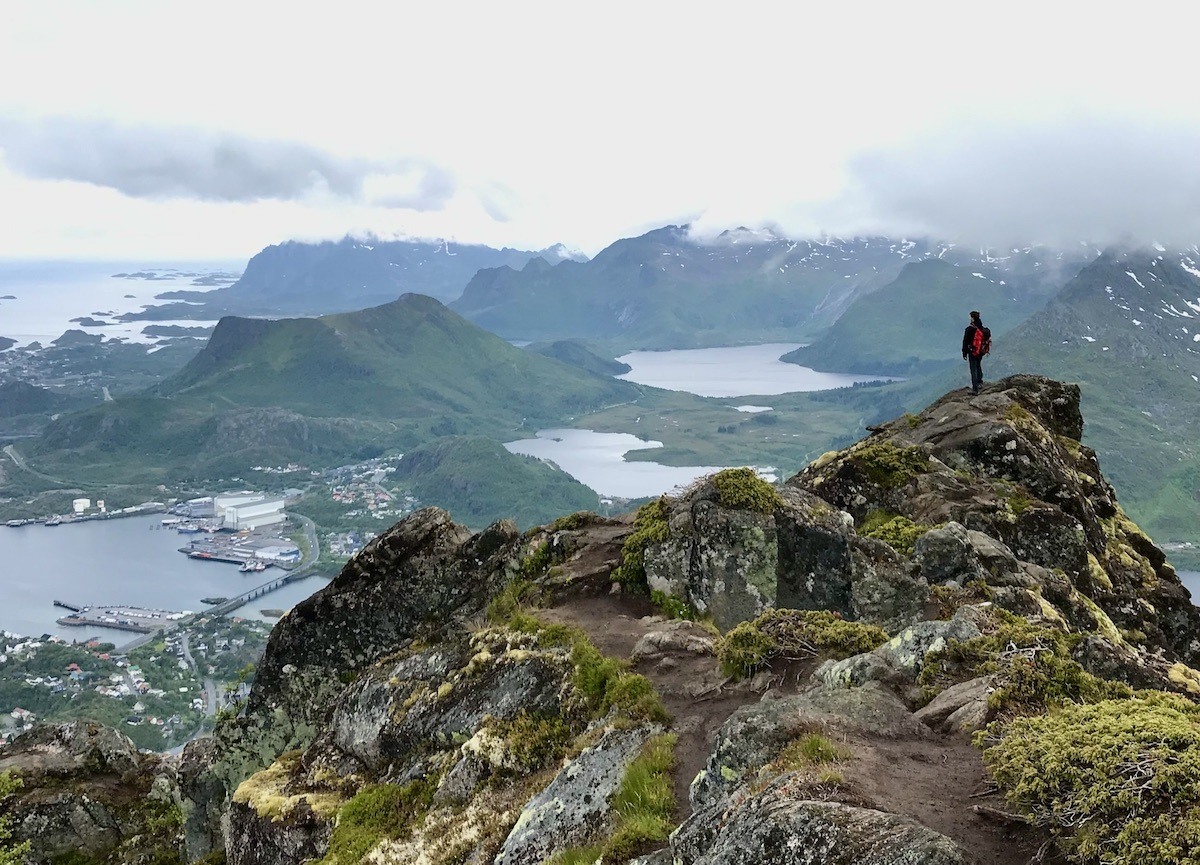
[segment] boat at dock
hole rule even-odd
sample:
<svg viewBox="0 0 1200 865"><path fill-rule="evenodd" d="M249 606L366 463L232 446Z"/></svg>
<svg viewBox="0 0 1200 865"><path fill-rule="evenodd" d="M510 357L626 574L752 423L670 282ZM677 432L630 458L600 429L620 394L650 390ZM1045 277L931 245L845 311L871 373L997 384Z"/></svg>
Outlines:
<svg viewBox="0 0 1200 865"><path fill-rule="evenodd" d="M265 571L268 566L265 562L254 560L246 560L239 569L240 572L260 572Z"/></svg>
<svg viewBox="0 0 1200 865"><path fill-rule="evenodd" d="M55 515L45 521L44 524L45 526L50 527L59 526L63 521L61 517L57 515Z"/></svg>

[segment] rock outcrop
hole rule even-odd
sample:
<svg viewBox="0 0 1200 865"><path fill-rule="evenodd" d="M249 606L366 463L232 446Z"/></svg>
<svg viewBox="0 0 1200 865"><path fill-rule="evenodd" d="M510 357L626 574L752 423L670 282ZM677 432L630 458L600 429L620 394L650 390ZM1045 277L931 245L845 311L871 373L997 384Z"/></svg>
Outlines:
<svg viewBox="0 0 1200 865"><path fill-rule="evenodd" d="M1160 550L1125 516L1082 435L1077 387L1020 375L991 385L979 397L955 391L920 413L880 426L851 448L824 456L779 487L743 471L723 472L622 520L576 515L522 535L505 522L473 535L436 508L418 512L376 539L330 585L287 615L274 629L244 714L188 747L176 764L139 754L121 736L90 727L42 729L0 752L0 769L16 768L26 785L3 806L40 864L73 846L114 862L141 862L149 840L195 859L224 852L230 865L297 865L312 861L497 865L554 861L698 865L774 862L814 865L1025 864L1051 835L1021 821L993 788L968 734L986 727L991 741L1014 719L1070 704L1129 698L1132 687L1200 696L1200 615ZM647 588L664 610L705 622L652 617ZM149 810L123 809L124 796L155 803ZM1160 693L1147 705L1184 706Z"/></svg>

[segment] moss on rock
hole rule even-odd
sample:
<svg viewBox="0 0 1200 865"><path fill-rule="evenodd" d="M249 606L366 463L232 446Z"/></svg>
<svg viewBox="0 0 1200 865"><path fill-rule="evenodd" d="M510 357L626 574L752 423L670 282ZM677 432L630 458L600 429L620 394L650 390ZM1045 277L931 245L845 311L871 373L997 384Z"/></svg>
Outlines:
<svg viewBox="0 0 1200 865"><path fill-rule="evenodd" d="M877 626L859 622L848 621L829 611L770 610L751 622L741 623L716 643L716 654L724 674L738 678L747 677L777 659L796 660L821 656L840 659L872 650L888 641L888 634Z"/></svg>
<svg viewBox="0 0 1200 865"><path fill-rule="evenodd" d="M649 591L646 579L644 555L647 547L653 544L665 542L669 536L669 511L666 499L664 497L641 506L635 515L634 530L625 541L622 548L620 563L614 572L614 576L623 586L645 592Z"/></svg>
<svg viewBox="0 0 1200 865"><path fill-rule="evenodd" d="M912 447L899 447L887 441L875 441L850 451L847 458L850 463L862 472L871 483L886 489L895 489L903 486L918 476L930 472L930 463L928 455L920 448Z"/></svg>
<svg viewBox="0 0 1200 865"><path fill-rule="evenodd" d="M782 505L782 499L777 491L771 484L764 480L752 469L743 467L723 470L713 475L710 480L717 492L717 501L723 507L772 514L776 508Z"/></svg>
<svg viewBox="0 0 1200 865"><path fill-rule="evenodd" d="M881 509L869 512L858 529L858 535L883 541L901 554L912 555L914 551L916 540L934 527L927 525L916 523L906 517Z"/></svg>

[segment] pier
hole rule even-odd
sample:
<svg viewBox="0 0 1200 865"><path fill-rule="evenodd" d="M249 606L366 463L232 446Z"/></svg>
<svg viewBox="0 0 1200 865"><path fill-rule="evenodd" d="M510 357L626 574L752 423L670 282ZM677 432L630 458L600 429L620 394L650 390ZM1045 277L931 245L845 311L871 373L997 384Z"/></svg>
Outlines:
<svg viewBox="0 0 1200 865"><path fill-rule="evenodd" d="M81 605L75 605L56 599L52 602L54 606L66 609L71 611L77 613L85 608Z"/></svg>

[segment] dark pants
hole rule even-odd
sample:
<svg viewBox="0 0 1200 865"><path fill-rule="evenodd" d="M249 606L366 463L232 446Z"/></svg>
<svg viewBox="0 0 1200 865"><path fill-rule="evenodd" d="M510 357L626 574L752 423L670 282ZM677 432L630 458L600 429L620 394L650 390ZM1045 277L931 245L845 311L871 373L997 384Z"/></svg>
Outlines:
<svg viewBox="0 0 1200 865"><path fill-rule="evenodd" d="M973 355L968 355L972 390L977 394L982 386L983 376L981 366L982 357L978 357Z"/></svg>

